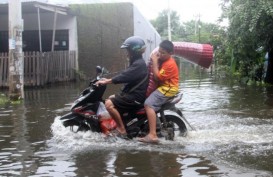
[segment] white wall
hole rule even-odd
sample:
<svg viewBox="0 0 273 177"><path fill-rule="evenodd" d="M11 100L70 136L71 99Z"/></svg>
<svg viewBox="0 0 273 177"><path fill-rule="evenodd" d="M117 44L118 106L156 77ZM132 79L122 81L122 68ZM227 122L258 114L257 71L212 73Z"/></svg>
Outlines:
<svg viewBox="0 0 273 177"><path fill-rule="evenodd" d="M69 29L69 50L75 50L76 52L76 70L80 69L79 68L78 63L78 40L77 25L77 19L75 15L72 19L71 17L71 21Z"/></svg>
<svg viewBox="0 0 273 177"><path fill-rule="evenodd" d="M134 35L142 37L145 41L147 48L146 46L146 51L144 55L144 59L147 61L149 59L150 53L151 53L153 49L157 47L161 41L161 38L157 31L155 29L148 20L146 20L135 6L134 7Z"/></svg>

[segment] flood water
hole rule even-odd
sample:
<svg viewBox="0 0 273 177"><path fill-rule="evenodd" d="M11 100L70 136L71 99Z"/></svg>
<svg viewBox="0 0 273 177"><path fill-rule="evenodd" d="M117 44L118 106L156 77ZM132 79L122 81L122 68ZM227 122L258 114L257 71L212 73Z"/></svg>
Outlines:
<svg viewBox="0 0 273 177"><path fill-rule="evenodd" d="M151 145L140 143L134 140L130 141L123 140L107 141L101 134L89 132L74 133L63 127L59 121L59 117L69 111L70 105L87 83L66 83L39 89L25 90L25 99L23 104L1 106L0 111L0 176L71 176L112 177L128 176L155 177L173 177L177 176L192 177L210 176L217 177L273 177L273 87L266 88L258 86L240 86L227 81L209 76L197 75L191 76L183 76L180 87L184 94L183 99L177 106L181 109L194 130L189 129L188 137L180 137L172 141L161 140L161 145Z"/></svg>

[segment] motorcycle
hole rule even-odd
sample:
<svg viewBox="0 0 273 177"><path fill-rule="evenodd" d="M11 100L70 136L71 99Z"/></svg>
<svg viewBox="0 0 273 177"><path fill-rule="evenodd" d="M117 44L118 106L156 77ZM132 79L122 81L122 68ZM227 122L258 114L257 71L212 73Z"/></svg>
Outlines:
<svg viewBox="0 0 273 177"><path fill-rule="evenodd" d="M104 107L104 101L102 98L104 93L106 89L106 85L95 86L95 83L99 80L105 75L107 70L103 67L97 66L96 69L96 77L92 80L90 82L89 86L81 92L78 98L74 102L71 107L70 112L60 117L60 119L64 127L70 127L71 130L75 132L82 131L90 131L103 133L108 135L116 128L116 124L114 120L106 112L106 117L98 113L99 110ZM190 126L180 110L174 105L182 99L182 94L177 94L176 96L163 105L161 109L157 113L157 133L159 137L165 137L166 140L174 140L174 136L186 136L187 132L187 128L185 122ZM149 129L148 122L144 107L131 112L125 111L120 111L122 119L126 129L129 138L142 137L149 133ZM165 111L168 112L166 115Z"/></svg>

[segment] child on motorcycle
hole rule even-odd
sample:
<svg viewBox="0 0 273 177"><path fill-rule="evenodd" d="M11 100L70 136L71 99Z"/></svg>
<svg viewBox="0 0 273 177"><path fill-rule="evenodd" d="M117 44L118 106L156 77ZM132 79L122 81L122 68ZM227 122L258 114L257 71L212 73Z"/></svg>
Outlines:
<svg viewBox="0 0 273 177"><path fill-rule="evenodd" d="M144 104L145 110L148 118L149 124L149 133L145 137L137 139L139 141L149 143L157 143L159 142L156 131L156 113L161 107L165 103L171 98L177 94L179 90L179 71L177 65L175 61L172 57L174 46L172 42L167 40L165 40L160 43L159 47L158 52L156 52L151 55L152 65L152 70L154 77L155 81L157 81L158 86L156 90L152 92L150 96L146 100Z"/></svg>

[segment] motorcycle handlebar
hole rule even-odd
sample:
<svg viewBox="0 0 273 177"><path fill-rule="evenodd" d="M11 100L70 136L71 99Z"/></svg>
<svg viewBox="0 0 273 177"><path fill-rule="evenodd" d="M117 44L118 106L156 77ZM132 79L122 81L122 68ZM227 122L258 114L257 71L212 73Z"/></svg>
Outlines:
<svg viewBox="0 0 273 177"><path fill-rule="evenodd" d="M101 70L103 70L99 73L97 73L97 76L89 82L89 86L92 86L97 87L99 86L95 84L96 82L100 80L105 79L104 77L106 77L110 75L115 75L121 72L122 71L114 72L111 73L103 67Z"/></svg>
<svg viewBox="0 0 273 177"><path fill-rule="evenodd" d="M98 84L100 85L96 84L99 80L102 80L106 78L97 78L95 79L91 81L90 80L89 86L98 87L102 86L103 85L105 84Z"/></svg>

